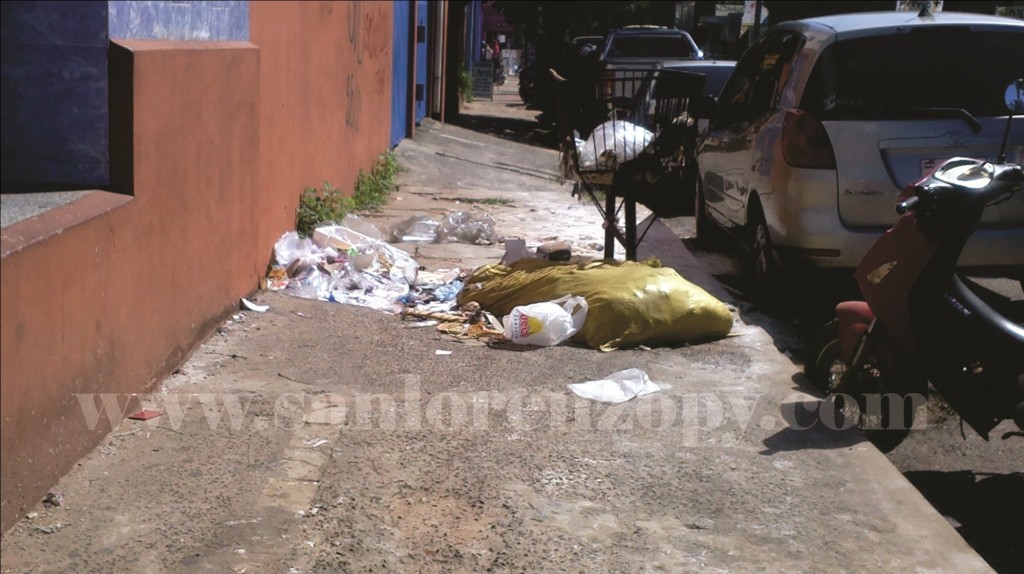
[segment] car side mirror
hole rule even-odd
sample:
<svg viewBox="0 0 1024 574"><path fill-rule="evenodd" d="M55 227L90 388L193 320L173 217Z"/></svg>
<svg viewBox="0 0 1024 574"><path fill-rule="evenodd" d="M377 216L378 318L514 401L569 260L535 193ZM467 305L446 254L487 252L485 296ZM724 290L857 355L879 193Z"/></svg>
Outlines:
<svg viewBox="0 0 1024 574"><path fill-rule="evenodd" d="M699 119L710 119L716 115L718 111L718 101L714 96L708 95L703 95L698 97L691 99L688 108L689 115Z"/></svg>
<svg viewBox="0 0 1024 574"><path fill-rule="evenodd" d="M1017 79L1009 84L1005 93L1005 102L1008 109L1013 115L1024 114L1024 79Z"/></svg>

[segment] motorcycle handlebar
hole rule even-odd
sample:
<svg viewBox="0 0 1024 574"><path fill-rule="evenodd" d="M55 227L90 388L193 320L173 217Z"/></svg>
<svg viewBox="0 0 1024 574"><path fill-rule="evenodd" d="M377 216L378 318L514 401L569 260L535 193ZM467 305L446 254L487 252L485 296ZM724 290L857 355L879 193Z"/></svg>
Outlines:
<svg viewBox="0 0 1024 574"><path fill-rule="evenodd" d="M907 199L898 203L896 207L896 211L898 215L902 215L912 210L919 200L919 198L916 194Z"/></svg>

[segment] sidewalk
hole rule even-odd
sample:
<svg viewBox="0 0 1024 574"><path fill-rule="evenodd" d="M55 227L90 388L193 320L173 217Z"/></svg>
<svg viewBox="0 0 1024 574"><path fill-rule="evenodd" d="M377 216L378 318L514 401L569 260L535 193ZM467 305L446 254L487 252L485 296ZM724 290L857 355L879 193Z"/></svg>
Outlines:
<svg viewBox="0 0 1024 574"><path fill-rule="evenodd" d="M393 316L366 309L260 292L254 298L271 307L267 313L238 312L148 401L166 414L146 421L126 420L57 486L63 505L41 505L2 539L3 572L638 572L989 572L989 568L888 461L854 432L830 431L817 421L798 365L777 350L767 332L737 320L732 337L705 345L602 353L572 345L518 352L462 341L429 329L410 328ZM395 150L406 171L389 207L369 219L383 228L414 214L442 215L456 209L488 211L502 234L535 244L553 238L571 243L575 254L600 256L604 234L595 208L578 202L555 180L557 157L553 150L516 142L545 137L516 99L514 76L492 102L474 102L459 123L488 128L488 134L427 120ZM565 386L631 367L642 368L666 390L615 406L589 402L568 393ZM655 226L643 248L726 302L729 295L701 268L667 227ZM500 259L503 248L449 244L406 246L427 269L471 268Z"/></svg>

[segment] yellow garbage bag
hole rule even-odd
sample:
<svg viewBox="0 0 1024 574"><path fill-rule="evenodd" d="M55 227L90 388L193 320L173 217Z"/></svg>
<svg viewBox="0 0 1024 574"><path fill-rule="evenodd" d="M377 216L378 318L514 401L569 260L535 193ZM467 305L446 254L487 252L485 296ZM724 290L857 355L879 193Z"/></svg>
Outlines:
<svg viewBox="0 0 1024 574"><path fill-rule="evenodd" d="M505 316L516 306L553 300L568 294L584 296L588 305L588 316L581 330L572 338L602 351L641 345L674 345L724 337L730 332L733 322L732 314L728 307L699 287L687 281L671 268L663 268L656 259L640 262L597 261L571 264L553 262L541 259L522 259L510 265L491 264L480 267L466 280L466 285L457 298L460 305L474 301L495 315Z"/></svg>

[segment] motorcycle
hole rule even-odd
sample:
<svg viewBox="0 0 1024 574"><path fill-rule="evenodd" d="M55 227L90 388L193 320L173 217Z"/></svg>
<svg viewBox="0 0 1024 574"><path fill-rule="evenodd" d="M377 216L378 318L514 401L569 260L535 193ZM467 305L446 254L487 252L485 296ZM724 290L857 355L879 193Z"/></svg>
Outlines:
<svg viewBox="0 0 1024 574"><path fill-rule="evenodd" d="M1006 102L1010 113L997 163L957 156L944 162L925 177L906 188L896 209L900 219L870 249L853 274L865 300L840 302L836 308L836 316L809 344L805 374L831 405L838 424L857 425L882 451L892 450L909 433L919 408L925 403L930 384L975 432L987 440L991 431L1004 420L1011 419L1024 430L1024 327L1006 317L1009 310L955 270L958 257L988 206L1005 201L1020 190L1024 177L1020 164L1006 163L1006 147L1014 114L1024 113L1024 80L1017 79L1006 90Z"/></svg>

